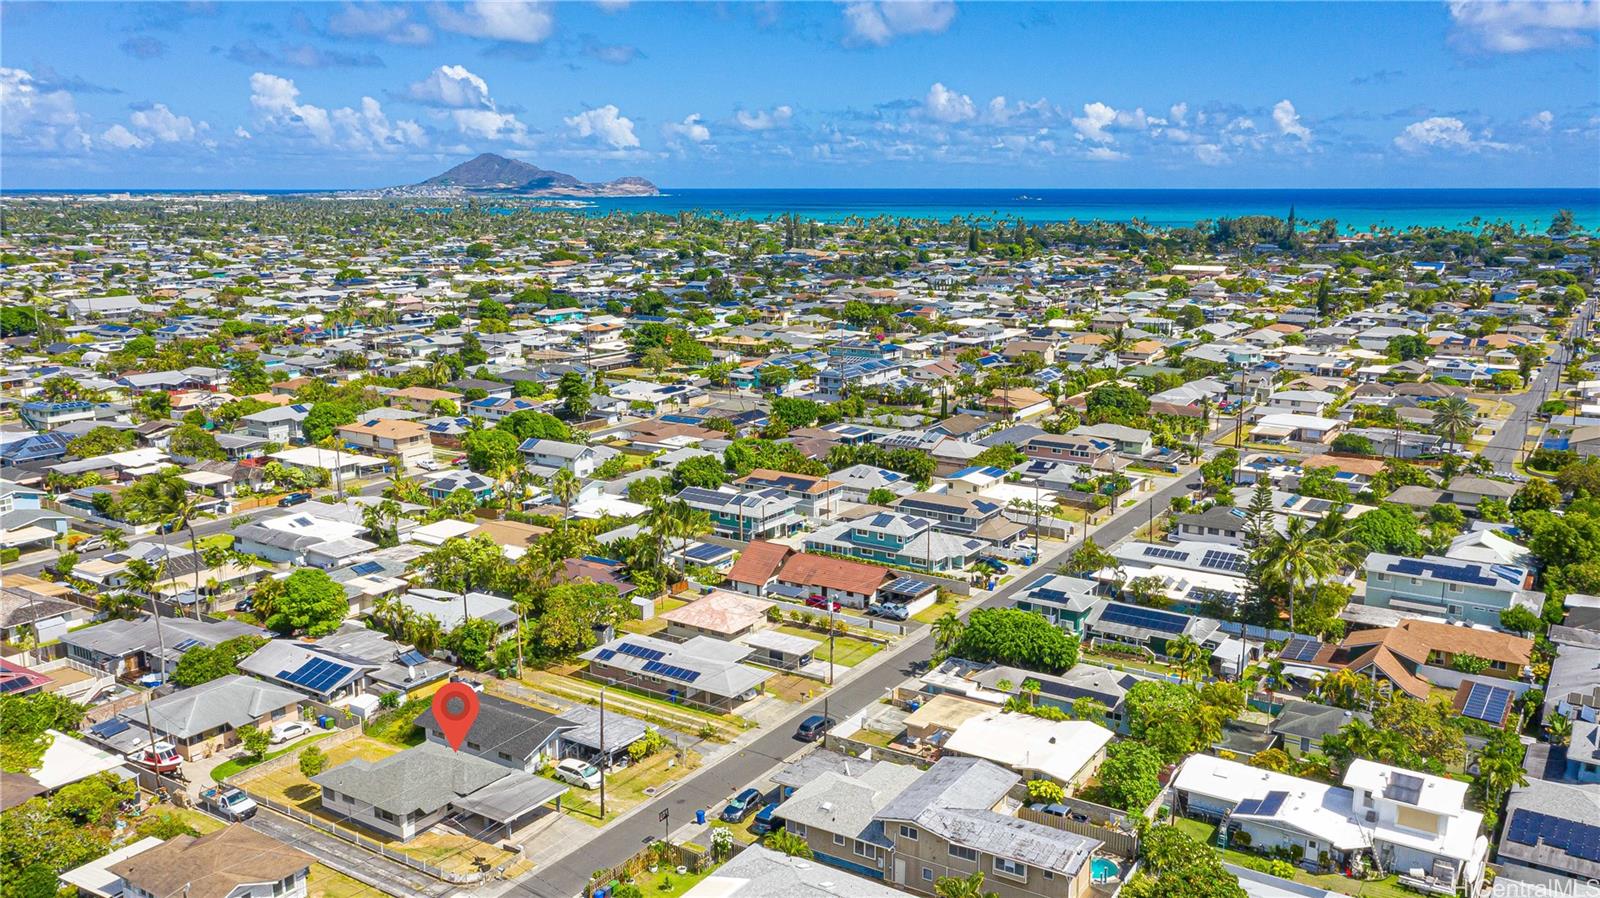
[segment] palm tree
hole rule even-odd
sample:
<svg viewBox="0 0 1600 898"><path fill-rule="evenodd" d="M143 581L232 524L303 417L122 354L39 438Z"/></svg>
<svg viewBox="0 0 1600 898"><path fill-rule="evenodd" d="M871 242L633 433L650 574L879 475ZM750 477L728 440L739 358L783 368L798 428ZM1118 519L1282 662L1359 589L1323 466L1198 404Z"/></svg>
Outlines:
<svg viewBox="0 0 1600 898"><path fill-rule="evenodd" d="M124 551L128 545L127 537L124 531L119 527L109 526L101 535L102 542L107 550L112 553Z"/></svg>
<svg viewBox="0 0 1600 898"><path fill-rule="evenodd" d="M1437 402L1434 406L1432 421L1433 428L1448 440L1450 448L1454 449L1459 442L1460 434L1464 431L1470 432L1476 422L1476 411L1470 402L1460 396L1452 396Z"/></svg>
<svg viewBox="0 0 1600 898"><path fill-rule="evenodd" d="M1297 595L1309 585L1319 583L1335 575L1339 569L1340 551L1327 539L1317 534L1304 518L1296 516L1290 518L1283 533L1273 535L1261 551L1256 564L1263 580L1279 583L1288 591L1286 600L1290 631L1294 631L1294 606Z"/></svg>
<svg viewBox="0 0 1600 898"><path fill-rule="evenodd" d="M138 481L125 492L123 500L136 519L144 523L155 523L162 542L164 556L171 553L168 538L171 531L182 528L188 530L191 542L198 551L197 539L191 522L198 513L198 499L188 490L188 486L180 477L178 468L170 467ZM196 619L199 619L199 565L195 566ZM150 591L154 596L154 583ZM162 567L167 563L164 557Z"/></svg>
<svg viewBox="0 0 1600 898"><path fill-rule="evenodd" d="M1174 660L1180 682L1191 680L1201 680L1209 669L1210 652L1201 647L1192 637L1185 634L1167 644L1167 655Z"/></svg>
<svg viewBox="0 0 1600 898"><path fill-rule="evenodd" d="M964 630L964 624L954 611L950 611L935 620L933 627L937 653L942 656L952 650L959 641Z"/></svg>
<svg viewBox="0 0 1600 898"><path fill-rule="evenodd" d="M344 499L342 469L342 453L343 441L335 434L331 434L318 444L321 449L332 449L335 455L335 462L334 477L337 498L341 501Z"/></svg>
<svg viewBox="0 0 1600 898"><path fill-rule="evenodd" d="M1564 714L1557 713L1546 723L1546 728L1549 735L1551 744L1559 746L1569 745L1571 739L1573 727L1573 720Z"/></svg>
<svg viewBox="0 0 1600 898"><path fill-rule="evenodd" d="M689 540L711 533L713 529L709 513L692 508L686 501L679 499L669 503L672 522L671 535L679 540L679 553L686 551Z"/></svg>
<svg viewBox="0 0 1600 898"><path fill-rule="evenodd" d="M581 483L575 474L568 468L561 468L553 477L550 484L551 493L563 506L563 521L570 517L570 505L581 489Z"/></svg>
<svg viewBox="0 0 1600 898"><path fill-rule="evenodd" d="M998 892L983 890L985 876L982 871L976 871L965 877L944 876L937 879L934 884L934 892L937 898L998 898Z"/></svg>
<svg viewBox="0 0 1600 898"><path fill-rule="evenodd" d="M1038 696L1042 690L1042 684L1038 680L1031 678L1027 678L1022 683L1019 690L1028 700L1030 706L1035 706Z"/></svg>
<svg viewBox="0 0 1600 898"><path fill-rule="evenodd" d="M784 828L778 828L769 832L763 840L763 846L771 850L793 857L808 859L813 858L813 852L806 839L795 834Z"/></svg>

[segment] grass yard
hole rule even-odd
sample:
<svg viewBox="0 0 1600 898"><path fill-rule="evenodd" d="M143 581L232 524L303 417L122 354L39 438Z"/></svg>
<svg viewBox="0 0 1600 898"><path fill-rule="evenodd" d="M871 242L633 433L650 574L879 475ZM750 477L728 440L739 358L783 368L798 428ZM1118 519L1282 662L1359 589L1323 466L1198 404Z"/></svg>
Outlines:
<svg viewBox="0 0 1600 898"><path fill-rule="evenodd" d="M275 751L270 751L258 760L233 759L216 766L211 772L212 779L219 784L229 777L265 761L299 750L333 734L334 730L314 732L310 737L298 740L292 744Z"/></svg>
<svg viewBox="0 0 1600 898"><path fill-rule="evenodd" d="M364 735L400 747L411 747L419 744L425 739L422 731L414 725L415 719L431 706L433 694L445 684L441 681L423 688L399 707L381 714L364 726Z"/></svg>
<svg viewBox="0 0 1600 898"><path fill-rule="evenodd" d="M953 602L937 602L911 616L913 620L930 625L948 613L957 611L960 603L952 601Z"/></svg>
<svg viewBox="0 0 1600 898"><path fill-rule="evenodd" d="M1296 867L1295 881L1359 898L1418 898L1419 893L1400 886L1394 874L1378 880L1364 881L1345 877L1338 874L1313 874ZM1216 825L1180 817L1174 824L1183 832L1215 849ZM1260 860L1258 856L1229 848L1219 851L1224 861L1239 866L1248 866L1248 862Z"/></svg>
<svg viewBox="0 0 1600 898"><path fill-rule="evenodd" d="M683 777L701 766L701 756L693 751L686 752L682 763L676 761L676 752L669 749L660 752L642 762L607 774L607 812L604 819L600 818L598 792L574 787L561 798L562 807L571 812L574 818L598 827L654 796L645 789L657 790L672 781Z"/></svg>
<svg viewBox="0 0 1600 898"><path fill-rule="evenodd" d="M778 673L765 682L765 691L785 702L794 703L805 702L824 691L827 687L824 682L790 673Z"/></svg>
<svg viewBox="0 0 1600 898"><path fill-rule="evenodd" d="M847 636L835 636L832 641L831 659L836 665L850 667L857 665L882 649L880 644ZM815 653L815 659L826 662L830 659L830 645L826 635L818 632L795 626L786 625L776 628L778 632L820 641Z"/></svg>
<svg viewBox="0 0 1600 898"><path fill-rule="evenodd" d="M250 790L282 803L297 806L308 812L316 812L320 806L319 789L304 777L297 766L290 766L282 769L247 778L243 780ZM330 769L355 758L376 761L400 752L400 747L368 737L360 737L326 750Z"/></svg>
<svg viewBox="0 0 1600 898"><path fill-rule="evenodd" d="M655 874L645 873L636 879L635 883L646 898L675 898L684 894L708 876L711 871L681 875L672 870L662 870Z"/></svg>
<svg viewBox="0 0 1600 898"><path fill-rule="evenodd" d="M607 704L621 713L649 722L690 733L696 733L709 726L721 741L730 741L739 733L755 725L734 714L717 714L678 704L624 687L615 687L607 690ZM563 671L571 672L574 668L564 667L545 670L524 670L521 676L522 683L554 698L598 705L599 685L575 676L563 675ZM488 685L493 691L496 681L490 680Z"/></svg>
<svg viewBox="0 0 1600 898"><path fill-rule="evenodd" d="M177 806L165 803L152 804L145 813L131 822L135 828L148 822L152 822L164 817L172 817L187 825L201 835L205 835L224 829L226 824L220 820L195 808Z"/></svg>
<svg viewBox="0 0 1600 898"><path fill-rule="evenodd" d="M385 893L319 863L311 864L307 884L307 898L381 898Z"/></svg>

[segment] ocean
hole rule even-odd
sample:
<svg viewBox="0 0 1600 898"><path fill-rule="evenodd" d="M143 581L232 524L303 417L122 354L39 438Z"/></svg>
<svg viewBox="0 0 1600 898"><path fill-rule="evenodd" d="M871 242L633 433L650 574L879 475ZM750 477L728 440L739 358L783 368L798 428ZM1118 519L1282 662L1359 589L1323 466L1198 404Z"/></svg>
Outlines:
<svg viewBox="0 0 1600 898"><path fill-rule="evenodd" d="M1285 218L1292 206L1303 227L1332 217L1344 233L1378 226L1468 228L1475 219L1481 224L1502 222L1542 233L1558 209L1571 209L1580 228L1600 231L1600 188L1450 189L885 189L770 188L688 189L663 188L662 196L585 200L581 210L595 215L611 212L715 212L738 218L769 219L793 212L805 218L828 221L885 217L948 220L959 216L1040 222L1076 220L1142 221L1161 227L1187 226L1203 220L1259 214ZM328 194L321 190L88 190L85 194L245 193L263 195ZM16 190L11 195L70 193L74 191Z"/></svg>
<svg viewBox="0 0 1600 898"><path fill-rule="evenodd" d="M1600 229L1600 188L1504 189L1263 189L1257 190L1005 189L664 189L662 196L589 200L588 212L720 212L733 217L763 219L794 212L804 218L831 221L853 218L928 218L940 220L970 216L1043 222L1077 220L1143 221L1162 227L1187 226L1203 220L1246 215L1286 216L1292 207L1301 226L1333 218L1344 232L1372 227L1469 227L1474 217L1481 223L1503 222L1542 233L1558 209L1570 209L1581 229Z"/></svg>

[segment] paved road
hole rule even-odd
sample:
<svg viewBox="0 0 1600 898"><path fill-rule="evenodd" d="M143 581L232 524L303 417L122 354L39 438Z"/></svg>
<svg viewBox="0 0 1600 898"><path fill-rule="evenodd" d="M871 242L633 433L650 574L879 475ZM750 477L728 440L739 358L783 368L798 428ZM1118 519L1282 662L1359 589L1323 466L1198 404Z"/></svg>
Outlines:
<svg viewBox="0 0 1600 898"><path fill-rule="evenodd" d="M581 892L594 870L622 861L664 834L664 826L657 818L662 809L670 810L670 826L674 829L692 819L695 809L716 809L739 790L758 780L803 745L793 739L793 726L801 717L822 712L824 702L821 698L779 722L737 754L723 758L689 778L661 798L635 810L578 850L542 869L534 871L502 894L519 898L571 898ZM916 668L931 659L933 645L931 628L925 628L894 646L885 662L831 691L826 698L832 716L841 719L883 697L890 688L917 673ZM1173 498L1190 490L1198 483L1198 475L1190 470L1173 483L1101 526L1093 535L1103 547L1127 538L1148 521L1150 509L1165 510ZM1001 606L1055 570L1054 560L1042 561L983 601L981 607Z"/></svg>
<svg viewBox="0 0 1600 898"><path fill-rule="evenodd" d="M1481 453L1494 464L1496 472L1502 474L1514 473L1513 463L1519 459L1526 438L1533 428L1538 406L1554 393L1558 379L1569 358L1565 345L1558 345L1548 363L1543 367L1529 390L1508 398L1515 409ZM1577 312L1566 336L1578 337L1587 336L1595 307L1592 301Z"/></svg>

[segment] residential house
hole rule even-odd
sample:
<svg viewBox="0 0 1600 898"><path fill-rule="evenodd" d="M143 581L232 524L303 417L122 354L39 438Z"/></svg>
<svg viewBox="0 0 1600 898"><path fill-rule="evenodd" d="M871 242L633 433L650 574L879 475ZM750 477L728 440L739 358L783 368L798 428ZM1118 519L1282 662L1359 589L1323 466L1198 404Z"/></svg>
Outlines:
<svg viewBox="0 0 1600 898"><path fill-rule="evenodd" d="M416 421L373 418L338 427L337 435L346 445L355 449L368 451L376 455L393 459L397 468L409 471L419 471L432 457L432 445L427 427Z"/></svg>
<svg viewBox="0 0 1600 898"><path fill-rule="evenodd" d="M799 513L800 502L782 490L762 489L740 492L730 488L710 489L686 486L677 496L692 508L710 515L713 531L719 536L744 541L786 536L800 530L805 521Z"/></svg>
<svg viewBox="0 0 1600 898"><path fill-rule="evenodd" d="M310 868L316 860L304 852L242 824L233 824L203 836L177 835L161 843L127 855L105 868L113 883L120 882L119 898L167 898L179 895L189 898L306 898Z"/></svg>
<svg viewBox="0 0 1600 898"><path fill-rule="evenodd" d="M892 571L882 567L830 556L805 553L795 553L787 557L769 588L774 593L800 598L818 595L847 607L863 608L878 598L884 588L898 579Z"/></svg>
<svg viewBox="0 0 1600 898"><path fill-rule="evenodd" d="M1110 730L1091 722L1080 720L1055 721L1027 714L992 709L963 721L943 744L943 755L981 758L1012 770L1027 780L1043 779L1060 784L1069 794L1085 783L1098 769L1113 735Z"/></svg>
<svg viewBox="0 0 1600 898"><path fill-rule="evenodd" d="M111 749L127 753L138 750L148 745L147 729L155 731L156 738L171 743L185 760L193 761L207 758L239 743L238 729L248 725L266 729L277 723L298 718L302 694L278 685L238 674L234 674L181 690L119 712L120 727L101 738Z"/></svg>
<svg viewBox="0 0 1600 898"><path fill-rule="evenodd" d="M740 663L752 653L750 647L699 635L680 644L649 636L626 635L584 652L579 656L590 663L586 674L592 679L624 685L697 707L720 712L730 711L759 694L772 673Z"/></svg>
<svg viewBox="0 0 1600 898"><path fill-rule="evenodd" d="M866 561L878 561L902 567L928 571L960 571L990 546L984 540L944 532L936 528L930 519L897 512L875 512L863 517L826 526L803 537L807 552L824 551Z"/></svg>
<svg viewBox="0 0 1600 898"><path fill-rule="evenodd" d="M1521 605L1537 613L1543 597L1530 590L1533 574L1525 568L1510 565L1460 561L1452 558L1432 555L1415 558L1372 552L1365 560L1366 590L1354 599L1360 604L1434 616L1450 621L1462 621L1476 625L1499 627L1499 613L1515 605Z"/></svg>

